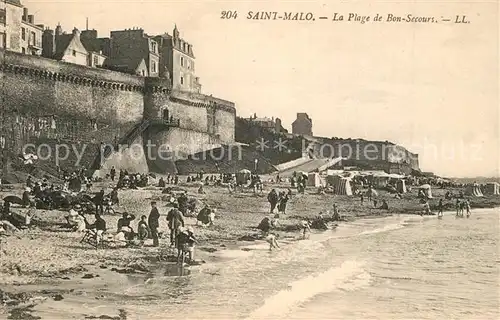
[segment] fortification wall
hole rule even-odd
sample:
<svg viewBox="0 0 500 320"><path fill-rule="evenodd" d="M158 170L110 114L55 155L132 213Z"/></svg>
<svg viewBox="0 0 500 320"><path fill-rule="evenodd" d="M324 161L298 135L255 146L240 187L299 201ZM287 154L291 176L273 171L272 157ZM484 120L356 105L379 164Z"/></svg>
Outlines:
<svg viewBox="0 0 500 320"><path fill-rule="evenodd" d="M103 123L118 124L141 121L143 112L143 79L130 75L99 69L65 63L39 57L4 51L0 51L0 85L2 97L2 107L8 110L39 116L44 116L56 114L60 117L68 117L82 119L92 119Z"/></svg>
<svg viewBox="0 0 500 320"><path fill-rule="evenodd" d="M164 110L168 110L168 115L179 121L179 127L171 128L167 131L152 129L141 138L140 144L168 145L175 149L180 145L190 147L184 149L188 152L197 152L209 149L222 143L234 142L235 107L231 102L201 94L176 91L172 91L169 80L157 78L145 78L107 70L71 64L35 56L26 55L0 50L0 128L0 132L7 135L7 144L21 146L29 142L36 144L39 138L58 140L99 143L114 143L136 124L144 119L159 119L165 116ZM138 166L143 170L144 162L138 162ZM127 160L127 167L134 164Z"/></svg>

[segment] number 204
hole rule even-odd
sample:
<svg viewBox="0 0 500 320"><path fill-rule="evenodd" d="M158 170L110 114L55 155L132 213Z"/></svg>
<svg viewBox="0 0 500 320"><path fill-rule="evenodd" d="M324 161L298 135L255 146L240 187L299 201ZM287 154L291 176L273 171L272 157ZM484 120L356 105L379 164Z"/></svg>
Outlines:
<svg viewBox="0 0 500 320"><path fill-rule="evenodd" d="M237 11L222 11L221 14L221 19L236 19L237 17Z"/></svg>

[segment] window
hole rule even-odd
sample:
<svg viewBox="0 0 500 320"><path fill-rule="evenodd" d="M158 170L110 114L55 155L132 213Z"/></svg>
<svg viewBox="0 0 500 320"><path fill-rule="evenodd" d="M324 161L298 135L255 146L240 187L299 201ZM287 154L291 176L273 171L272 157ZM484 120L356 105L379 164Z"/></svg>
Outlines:
<svg viewBox="0 0 500 320"><path fill-rule="evenodd" d="M1 32L0 33L0 48L5 48L6 46L6 37L5 33Z"/></svg>
<svg viewBox="0 0 500 320"><path fill-rule="evenodd" d="M6 20L6 10L4 9L0 9L0 23L5 24Z"/></svg>
<svg viewBox="0 0 500 320"><path fill-rule="evenodd" d="M22 40L26 40L26 29L23 27L21 31L21 34Z"/></svg>
<svg viewBox="0 0 500 320"><path fill-rule="evenodd" d="M152 61L151 70L152 73L156 73L157 71L156 62L154 61Z"/></svg>
<svg viewBox="0 0 500 320"><path fill-rule="evenodd" d="M31 38L30 40L32 45L35 45L36 43L36 36L35 32L31 32Z"/></svg>
<svg viewBox="0 0 500 320"><path fill-rule="evenodd" d="M94 56L93 61L94 59L94 66L98 66L99 64L99 60L98 56Z"/></svg>
<svg viewBox="0 0 500 320"><path fill-rule="evenodd" d="M156 42L152 42L152 52L157 53L157 49Z"/></svg>
<svg viewBox="0 0 500 320"><path fill-rule="evenodd" d="M194 72L195 66L195 65L194 61L191 61L191 68Z"/></svg>
<svg viewBox="0 0 500 320"><path fill-rule="evenodd" d="M76 50L72 50L72 55L75 56L76 56Z"/></svg>
<svg viewBox="0 0 500 320"><path fill-rule="evenodd" d="M185 84L184 83L184 78L182 77L181 76L180 81L181 85Z"/></svg>
<svg viewBox="0 0 500 320"><path fill-rule="evenodd" d="M181 66L184 66L184 58L181 56L180 58Z"/></svg>
<svg viewBox="0 0 500 320"><path fill-rule="evenodd" d="M25 54L26 52L25 48L23 46L22 51L22 53Z"/></svg>
<svg viewBox="0 0 500 320"><path fill-rule="evenodd" d="M191 69L191 64L190 60L187 60L187 68L190 69Z"/></svg>

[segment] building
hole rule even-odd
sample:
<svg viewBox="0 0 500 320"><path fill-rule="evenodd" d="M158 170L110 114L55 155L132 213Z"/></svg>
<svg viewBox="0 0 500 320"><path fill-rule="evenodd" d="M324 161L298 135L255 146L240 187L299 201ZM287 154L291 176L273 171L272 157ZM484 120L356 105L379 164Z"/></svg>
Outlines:
<svg viewBox="0 0 500 320"><path fill-rule="evenodd" d="M155 38L160 47L160 77L170 78L173 88L182 91L197 92L201 92L201 85L198 78L195 73L195 58L192 45L180 37L180 33L175 25L172 36L166 33Z"/></svg>
<svg viewBox="0 0 500 320"><path fill-rule="evenodd" d="M21 21L21 52L26 54L37 55L42 55L42 37L44 26L42 25L36 25L34 15L28 15L28 8L23 8L23 13Z"/></svg>
<svg viewBox="0 0 500 320"><path fill-rule="evenodd" d="M255 114L251 117L244 119L260 127L265 128L273 132L278 133L285 133L288 131L282 127L281 119L272 117L273 118L265 117L259 117Z"/></svg>
<svg viewBox="0 0 500 320"><path fill-rule="evenodd" d="M39 24L35 24L35 19L34 15L29 15L27 9L21 4L20 0L4 0L0 2L0 47L7 50L22 53L29 54L40 55L42 50L42 35L44 26Z"/></svg>
<svg viewBox="0 0 500 320"><path fill-rule="evenodd" d="M143 29L128 29L119 31L111 31L109 50L109 61L106 62L106 67L112 69L119 71L123 70L127 70L132 73L150 77L158 77L160 68L160 60L158 43L152 37L147 35ZM147 69L143 68L143 61Z"/></svg>
<svg viewBox="0 0 500 320"><path fill-rule="evenodd" d="M83 45L88 53L88 60L87 65L91 67L104 67L107 59L109 55L110 47L110 38L97 38L97 30L90 30L86 29L81 32L80 36L80 40Z"/></svg>
<svg viewBox="0 0 500 320"><path fill-rule="evenodd" d="M84 65L89 65L89 53L83 45L80 39L80 32L78 29L74 28L71 34L64 33L61 26L59 24L54 31L50 29L44 30L42 41L43 46L42 55L44 57L75 64Z"/></svg>
<svg viewBox="0 0 500 320"><path fill-rule="evenodd" d="M292 133L298 135L309 136L313 136L312 127L312 119L306 114L308 113L297 113L297 117L295 121L292 124Z"/></svg>

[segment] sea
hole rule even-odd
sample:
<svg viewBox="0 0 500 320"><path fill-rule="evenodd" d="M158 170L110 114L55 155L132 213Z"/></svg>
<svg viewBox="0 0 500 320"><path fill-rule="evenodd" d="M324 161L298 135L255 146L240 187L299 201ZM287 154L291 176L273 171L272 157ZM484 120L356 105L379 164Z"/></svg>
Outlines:
<svg viewBox="0 0 500 320"><path fill-rule="evenodd" d="M115 316L121 314L121 319L168 319L173 318L200 319L472 319L500 319L500 286L499 221L500 213L498 209L473 210L470 218L456 218L454 213L446 213L441 220L434 216L396 215L384 218L367 219L341 224L334 230L311 234L309 239L297 241L280 240L281 248L270 253L265 243L250 243L242 250L223 250L216 262L183 270L183 275L173 275L172 270L160 269L149 277L124 276L113 285L99 289L98 293L75 295L57 303L42 304L35 309L35 314L43 319L89 319L100 315Z"/></svg>

